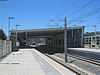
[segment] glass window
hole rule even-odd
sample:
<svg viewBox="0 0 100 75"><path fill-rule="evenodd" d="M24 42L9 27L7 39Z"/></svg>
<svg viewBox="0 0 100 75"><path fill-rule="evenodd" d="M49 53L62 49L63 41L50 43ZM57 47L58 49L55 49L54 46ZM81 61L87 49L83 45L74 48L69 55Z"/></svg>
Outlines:
<svg viewBox="0 0 100 75"><path fill-rule="evenodd" d="M86 38L86 44L88 44L88 38Z"/></svg>
<svg viewBox="0 0 100 75"><path fill-rule="evenodd" d="M85 39L87 38L85 38L83 39L84 45L86 43Z"/></svg>
<svg viewBox="0 0 100 75"><path fill-rule="evenodd" d="M97 40L99 40L99 37L96 37Z"/></svg>
<svg viewBox="0 0 100 75"><path fill-rule="evenodd" d="M92 38L95 39L95 37Z"/></svg>
<svg viewBox="0 0 100 75"><path fill-rule="evenodd" d="M99 42L97 42L97 45L99 45Z"/></svg>

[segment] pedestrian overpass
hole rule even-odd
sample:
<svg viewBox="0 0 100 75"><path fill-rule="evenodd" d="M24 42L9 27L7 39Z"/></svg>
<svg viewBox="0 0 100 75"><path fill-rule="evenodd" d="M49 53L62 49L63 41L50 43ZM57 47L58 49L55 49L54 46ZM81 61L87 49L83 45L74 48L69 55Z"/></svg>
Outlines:
<svg viewBox="0 0 100 75"><path fill-rule="evenodd" d="M12 30L11 33L11 38L13 45L14 48L15 46L16 41L19 41L20 43L20 45L25 44L26 44L28 43L24 41L28 40L29 42L29 39L32 45L32 43L33 42L33 44L37 44L37 43L36 41L31 41L34 39L35 40L35 39L39 39L38 42L39 43L41 44L44 43L44 45L50 46L63 48L64 44L64 28L43 28L39 29L35 29L21 30ZM78 47L83 47L83 40L84 30L84 26L79 26L75 27L67 27L67 43L69 48L72 48L75 47L73 48Z"/></svg>

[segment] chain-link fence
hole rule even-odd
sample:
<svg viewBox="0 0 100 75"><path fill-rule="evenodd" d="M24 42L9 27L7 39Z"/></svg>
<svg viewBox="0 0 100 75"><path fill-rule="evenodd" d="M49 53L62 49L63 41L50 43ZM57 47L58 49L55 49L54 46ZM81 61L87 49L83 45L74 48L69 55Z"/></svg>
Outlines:
<svg viewBox="0 0 100 75"><path fill-rule="evenodd" d="M6 40L4 41L5 40L0 40L0 57L1 59L4 55L5 56L11 52L11 42Z"/></svg>

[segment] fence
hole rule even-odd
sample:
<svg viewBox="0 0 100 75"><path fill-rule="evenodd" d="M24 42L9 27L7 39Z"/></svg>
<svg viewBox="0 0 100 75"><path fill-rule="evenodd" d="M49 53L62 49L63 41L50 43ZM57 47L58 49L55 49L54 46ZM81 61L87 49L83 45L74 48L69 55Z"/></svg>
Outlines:
<svg viewBox="0 0 100 75"><path fill-rule="evenodd" d="M6 40L4 41L5 40L0 40L0 57L1 59L4 55L5 56L11 52L11 42Z"/></svg>

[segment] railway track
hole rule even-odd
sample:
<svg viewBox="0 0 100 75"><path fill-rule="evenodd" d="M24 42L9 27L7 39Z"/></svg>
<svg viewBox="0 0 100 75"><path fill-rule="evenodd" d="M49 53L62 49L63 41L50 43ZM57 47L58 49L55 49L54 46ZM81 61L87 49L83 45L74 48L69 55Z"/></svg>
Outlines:
<svg viewBox="0 0 100 75"><path fill-rule="evenodd" d="M77 55L72 55L68 54L68 56L73 58L87 62L92 64L100 66L100 61L99 61L92 59L81 56Z"/></svg>
<svg viewBox="0 0 100 75"><path fill-rule="evenodd" d="M100 66L100 61L89 58L83 56L71 54L68 54L68 56L76 59L90 63L95 65ZM60 54L63 56L64 58L64 54Z"/></svg>
<svg viewBox="0 0 100 75"><path fill-rule="evenodd" d="M68 52L68 56L73 58L87 62L92 64L100 66L100 61L98 60L93 59L86 57L74 54L69 54ZM63 56L65 55L63 54L62 54ZM50 50L50 52L51 52L51 51Z"/></svg>
<svg viewBox="0 0 100 75"><path fill-rule="evenodd" d="M87 74L87 75L99 75L100 74L99 72L100 72L99 69L96 67L96 69L93 67L90 66L89 67L91 67L91 69L88 68L88 70L85 67L83 68L83 67L78 66L78 65L74 64L74 61L73 60L71 60L72 62L68 61L67 65L63 64L66 63L64 62L64 53L61 52L60 54L59 52L57 53L57 52L52 52L57 49L54 49L54 50L50 50L48 48L44 48L42 50L40 49L40 51L42 51L42 53L46 55L48 57L57 62L63 66L67 68L76 74L76 75L84 75L85 74L85 75ZM94 66L98 66L99 67L100 66L100 61L99 60L98 61L93 59L87 58L87 57L79 56L79 55L72 55L72 54L68 54L68 57L74 58L75 59L76 59L75 62L79 62L81 60L82 62L84 62L84 63L86 62L92 65L93 64ZM93 70L91 70L92 68L94 68ZM88 64L87 65L88 66ZM85 70L83 71L83 70ZM83 74L83 73L85 73ZM55 54L56 53L56 54ZM69 59L69 58L68 58ZM60 61L59 61L60 60ZM63 63L62 62L63 62ZM84 64L85 65L85 64ZM97 69L98 69L98 70ZM94 71L93 71L94 70Z"/></svg>
<svg viewBox="0 0 100 75"><path fill-rule="evenodd" d="M68 65L66 65L59 61L58 61L59 59L62 60L64 62L65 62L64 59L62 59L59 57L53 55L53 57L47 54L45 54L48 57L60 64L66 68L72 71L72 72L74 72L76 75L85 75L83 74L84 73L88 75L96 75L96 74L88 70L80 68L81 68L72 64L68 63ZM98 65L98 64L95 64L95 65ZM69 67L69 66L72 66L72 67ZM79 58L78 60L80 60ZM74 67L73 69L72 67ZM57 59L54 58L57 58ZM94 63L91 63L94 64ZM68 65L70 65L68 66ZM77 68L75 69L75 68ZM76 69L78 69L76 70ZM76 59L76 58L75 58ZM58 60L57 60L58 59ZM83 60L82 60L83 61ZM85 61L86 62L86 61ZM90 63L90 62L89 62ZM81 71L81 72L80 71ZM83 73L82 72L83 72Z"/></svg>
<svg viewBox="0 0 100 75"><path fill-rule="evenodd" d="M77 75L82 75L80 73L67 66L63 64L55 59L46 54L43 55L45 55L51 59L55 61L63 66L68 69L75 73Z"/></svg>

